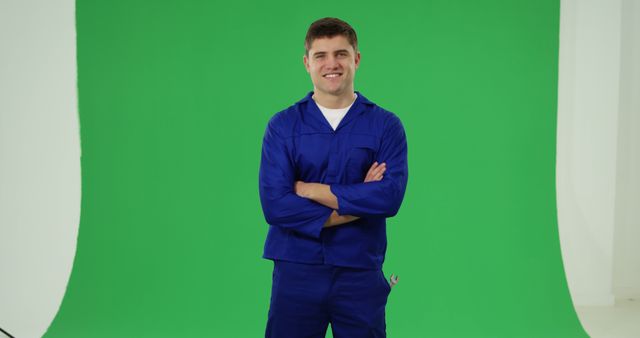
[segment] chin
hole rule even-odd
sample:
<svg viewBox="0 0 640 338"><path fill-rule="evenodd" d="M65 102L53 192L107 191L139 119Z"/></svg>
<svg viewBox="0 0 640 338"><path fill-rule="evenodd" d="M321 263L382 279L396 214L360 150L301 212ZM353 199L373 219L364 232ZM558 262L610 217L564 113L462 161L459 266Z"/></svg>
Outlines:
<svg viewBox="0 0 640 338"><path fill-rule="evenodd" d="M322 89L323 92L332 95L337 96L343 93L344 92L344 88L339 88L335 89Z"/></svg>

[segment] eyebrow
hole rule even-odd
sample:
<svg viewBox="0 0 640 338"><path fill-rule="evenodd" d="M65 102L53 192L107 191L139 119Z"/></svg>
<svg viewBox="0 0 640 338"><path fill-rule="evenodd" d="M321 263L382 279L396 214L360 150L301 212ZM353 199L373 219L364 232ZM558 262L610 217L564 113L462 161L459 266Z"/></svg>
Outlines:
<svg viewBox="0 0 640 338"><path fill-rule="evenodd" d="M334 51L334 53L347 52L345 53L349 54L349 51L346 49L341 49ZM322 54L326 54L328 52L320 51L318 52L313 53L313 56L322 55Z"/></svg>

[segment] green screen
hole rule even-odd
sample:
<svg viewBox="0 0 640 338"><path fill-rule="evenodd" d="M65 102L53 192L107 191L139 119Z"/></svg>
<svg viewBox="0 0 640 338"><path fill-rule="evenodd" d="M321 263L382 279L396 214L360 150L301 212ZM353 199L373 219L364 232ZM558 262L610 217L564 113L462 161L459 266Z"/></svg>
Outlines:
<svg viewBox="0 0 640 338"><path fill-rule="evenodd" d="M311 21L330 15L346 20L357 30L362 58L354 87L376 103L401 117L408 139L409 183L400 213L388 221L388 249L383 272L401 276L391 293L387 304L387 332L389 337L586 337L573 308L564 273L558 236L555 191L555 158L559 0L371 2L367 1L281 2L151 1L77 1L78 75L82 157L82 206L77 252L68 287L60 309L45 337L264 337L271 287L272 262L260 258L268 226L263 217L258 194L258 173L262 138L268 119L313 89L302 62L304 36Z"/></svg>

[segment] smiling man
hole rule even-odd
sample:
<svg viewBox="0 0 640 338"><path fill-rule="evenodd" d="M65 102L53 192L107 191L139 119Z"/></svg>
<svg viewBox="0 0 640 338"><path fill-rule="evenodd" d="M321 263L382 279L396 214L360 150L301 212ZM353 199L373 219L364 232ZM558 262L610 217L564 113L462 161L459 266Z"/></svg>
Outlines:
<svg viewBox="0 0 640 338"><path fill-rule="evenodd" d="M406 135L398 117L370 101L354 89L354 80L361 58L354 29L347 22L334 18L323 18L312 23L306 35L303 61L315 89L290 107L274 115L268 123L263 140L259 179L259 191L263 212L269 227L263 257L274 261L271 297L265 336L275 338L324 337L329 323L335 338L386 337L385 308L391 288L382 270L387 244L385 219L397 215L405 193L408 176Z"/></svg>

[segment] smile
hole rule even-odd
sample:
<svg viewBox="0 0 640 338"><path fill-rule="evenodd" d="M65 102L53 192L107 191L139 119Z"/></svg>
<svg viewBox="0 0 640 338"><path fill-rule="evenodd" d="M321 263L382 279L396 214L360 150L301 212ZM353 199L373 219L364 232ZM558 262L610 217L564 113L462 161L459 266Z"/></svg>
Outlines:
<svg viewBox="0 0 640 338"><path fill-rule="evenodd" d="M323 75L323 77L328 78L336 78L342 75L342 73L331 73Z"/></svg>

